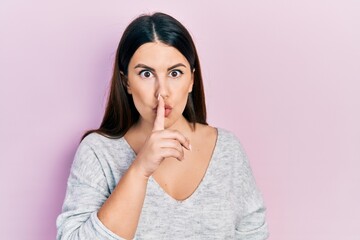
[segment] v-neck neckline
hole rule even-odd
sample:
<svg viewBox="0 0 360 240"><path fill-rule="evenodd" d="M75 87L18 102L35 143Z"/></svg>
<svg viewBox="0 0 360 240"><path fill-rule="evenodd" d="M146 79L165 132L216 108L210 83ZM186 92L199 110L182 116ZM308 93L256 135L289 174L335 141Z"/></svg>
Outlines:
<svg viewBox="0 0 360 240"><path fill-rule="evenodd" d="M189 196L182 200L179 200L175 198L165 191L160 185L153 177L152 174L149 178L149 182L152 182L155 186L162 194L167 199L171 202L176 203L185 203L190 201L196 197L201 191L203 187L206 183L206 181L209 177L215 157L216 156L218 151L217 151L219 144L219 139L221 134L221 130L219 128L215 128L217 133L216 132L216 137L215 144L213 148L211 156L206 170L202 178L197 186L194 190ZM122 137L122 138L124 142L131 151L134 156L136 157L137 155L134 150L124 137Z"/></svg>

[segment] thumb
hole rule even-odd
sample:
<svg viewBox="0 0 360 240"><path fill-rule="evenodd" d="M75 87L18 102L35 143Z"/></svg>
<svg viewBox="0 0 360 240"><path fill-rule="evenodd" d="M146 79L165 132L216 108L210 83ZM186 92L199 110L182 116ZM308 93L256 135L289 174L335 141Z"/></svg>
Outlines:
<svg viewBox="0 0 360 240"><path fill-rule="evenodd" d="M155 119L153 129L153 131L164 130L164 125L165 119L164 114L165 116L165 109L163 97L159 94L158 99L157 113Z"/></svg>

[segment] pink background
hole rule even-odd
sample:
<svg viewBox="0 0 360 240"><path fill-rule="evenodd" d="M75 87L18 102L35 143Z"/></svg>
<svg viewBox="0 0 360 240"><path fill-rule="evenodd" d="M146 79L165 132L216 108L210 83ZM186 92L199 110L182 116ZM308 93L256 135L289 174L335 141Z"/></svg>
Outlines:
<svg viewBox="0 0 360 240"><path fill-rule="evenodd" d="M71 162L81 135L85 130L98 127L102 117L115 51L124 27L135 17L143 12L164 11L179 19L191 32L198 48L205 82L209 120L209 124L235 131L248 153L257 182L263 193L268 210L267 217L272 240L337 239L360 239L359 225L360 209L360 41L360 2L355 0L251 1L127 1L55 1L26 1L2 0L0 4L0 122L0 186L1 192L0 203L0 239L55 239L55 220L61 209Z"/></svg>

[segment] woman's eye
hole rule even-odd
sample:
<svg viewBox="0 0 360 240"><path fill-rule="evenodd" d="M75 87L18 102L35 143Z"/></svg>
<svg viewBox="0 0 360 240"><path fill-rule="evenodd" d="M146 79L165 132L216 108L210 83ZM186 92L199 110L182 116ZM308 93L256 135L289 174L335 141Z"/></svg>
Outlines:
<svg viewBox="0 0 360 240"><path fill-rule="evenodd" d="M176 78L180 77L183 73L179 70L175 70L171 71L169 75L171 76L169 77Z"/></svg>
<svg viewBox="0 0 360 240"><path fill-rule="evenodd" d="M141 77L142 78L149 78L153 76L152 72L147 70L144 70L139 73L139 74Z"/></svg>

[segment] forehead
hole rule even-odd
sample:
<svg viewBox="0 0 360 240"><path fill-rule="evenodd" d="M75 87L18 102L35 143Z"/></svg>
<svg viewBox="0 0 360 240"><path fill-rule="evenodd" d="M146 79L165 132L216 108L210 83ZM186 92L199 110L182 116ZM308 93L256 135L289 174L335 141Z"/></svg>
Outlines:
<svg viewBox="0 0 360 240"><path fill-rule="evenodd" d="M177 49L173 47L160 42L149 42L151 43L146 43L140 46L135 52L129 63L129 68L133 67L140 63L155 68L166 68L172 66L176 64L181 63L189 67L189 64L187 60Z"/></svg>

